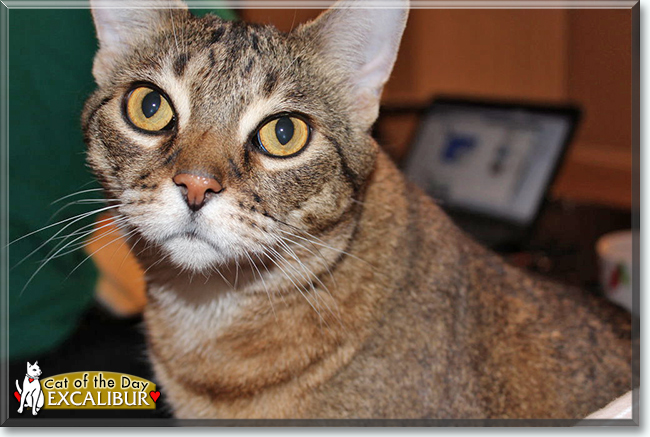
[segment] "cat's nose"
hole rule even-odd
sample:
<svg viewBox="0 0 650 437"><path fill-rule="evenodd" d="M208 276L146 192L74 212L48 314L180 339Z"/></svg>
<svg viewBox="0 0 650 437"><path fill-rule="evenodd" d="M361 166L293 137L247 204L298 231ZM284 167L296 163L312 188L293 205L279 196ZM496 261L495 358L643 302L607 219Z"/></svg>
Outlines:
<svg viewBox="0 0 650 437"><path fill-rule="evenodd" d="M197 211L202 208L205 203L206 199L211 193L215 194L220 192L224 189L219 182L214 178L185 173L181 173L173 177L173 182L180 187L184 195L189 208L193 211Z"/></svg>

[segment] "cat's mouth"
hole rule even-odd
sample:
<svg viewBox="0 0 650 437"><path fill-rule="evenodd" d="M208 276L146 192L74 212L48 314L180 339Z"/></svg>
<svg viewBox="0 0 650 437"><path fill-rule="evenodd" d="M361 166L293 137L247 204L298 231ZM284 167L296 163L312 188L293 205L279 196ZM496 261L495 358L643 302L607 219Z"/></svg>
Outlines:
<svg viewBox="0 0 650 437"><path fill-rule="evenodd" d="M209 245L214 246L215 250L219 250L218 246L213 243L208 239L204 237L196 232L190 231L186 231L182 232L179 232L168 237L162 242L164 244L172 240L181 238L181 239L185 238L186 239L198 241L205 243Z"/></svg>
<svg viewBox="0 0 650 437"><path fill-rule="evenodd" d="M188 231L184 232L180 232L172 235L166 238L162 243L164 246L177 240L185 240L190 243L199 244L203 244L210 247L216 252L220 252L224 249L217 244L211 241L207 238L194 232Z"/></svg>
<svg viewBox="0 0 650 437"><path fill-rule="evenodd" d="M232 256L226 248L195 232L185 231L171 235L164 240L161 245L175 264L182 268L198 271L207 269L230 260Z"/></svg>

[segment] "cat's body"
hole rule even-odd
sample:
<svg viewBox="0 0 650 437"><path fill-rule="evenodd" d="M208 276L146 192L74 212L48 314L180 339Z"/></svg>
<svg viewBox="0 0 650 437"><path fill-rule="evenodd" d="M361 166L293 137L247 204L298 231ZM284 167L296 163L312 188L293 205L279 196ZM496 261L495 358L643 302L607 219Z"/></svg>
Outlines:
<svg viewBox="0 0 650 437"><path fill-rule="evenodd" d="M18 380L16 380L16 384L17 390L20 395L20 405L17 411L21 415L25 407L30 407L33 416L36 416L44 404L44 397L39 379L42 373L37 360L33 365L27 362L27 370L25 378L24 376L22 387L19 384Z"/></svg>
<svg viewBox="0 0 650 437"><path fill-rule="evenodd" d="M101 47L93 69L100 88L87 104L83 119L90 161L111 197L120 200L120 215L147 275L149 303L145 311L151 357L158 381L178 418L351 418L581 418L631 388L629 317L604 302L579 292L532 279L465 237L430 199L408 183L367 133L377 114L379 92L392 68L406 13L338 10L287 35L268 28L191 17L182 11L127 16L115 17L94 11ZM302 119L309 127L303 147L291 152L260 150L260 130L289 116L296 136ZM153 133L150 122L135 113L149 100L130 103L145 83L144 96L159 88L170 101L175 117L165 119ZM120 26L139 31L129 37L113 38ZM377 25L385 34L367 35Z"/></svg>

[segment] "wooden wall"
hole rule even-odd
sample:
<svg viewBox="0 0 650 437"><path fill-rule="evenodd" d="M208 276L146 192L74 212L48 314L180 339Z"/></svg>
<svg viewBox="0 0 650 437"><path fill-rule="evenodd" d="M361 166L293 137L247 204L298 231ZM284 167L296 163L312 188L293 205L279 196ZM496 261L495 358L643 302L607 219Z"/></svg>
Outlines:
<svg viewBox="0 0 650 437"><path fill-rule="evenodd" d="M632 161L631 134L632 112L632 64L631 43L632 39L631 12L622 10L575 10L568 13L569 36L567 68L568 84L567 97L581 104L585 112L583 123L570 154L568 163L556 185L556 192L600 202L627 206L631 205Z"/></svg>
<svg viewBox="0 0 650 437"><path fill-rule="evenodd" d="M631 205L631 36L631 10L464 10L418 9L411 12L394 72L384 91L383 102L387 105L423 105L439 94L500 99L528 100L543 103L571 101L581 106L584 112L583 121L553 190L553 194L558 197L625 207ZM382 119L379 129L385 147L397 161L405 155L412 132L418 122L414 115ZM242 18L251 21L274 24L284 32L318 15L318 10L278 10L242 10Z"/></svg>

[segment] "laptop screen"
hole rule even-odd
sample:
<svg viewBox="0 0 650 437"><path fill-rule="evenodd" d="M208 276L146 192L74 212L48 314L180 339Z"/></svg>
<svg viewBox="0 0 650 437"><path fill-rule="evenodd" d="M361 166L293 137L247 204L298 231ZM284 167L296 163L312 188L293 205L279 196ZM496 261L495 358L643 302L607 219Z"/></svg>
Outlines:
<svg viewBox="0 0 650 437"><path fill-rule="evenodd" d="M545 108L528 105L478 102L444 99L438 99L434 103L423 117L419 130L406 163L405 171L408 177L449 209L457 209L506 220L524 226L532 222L538 213L543 198L554 177L555 171L577 123L578 111L574 108L559 107Z"/></svg>

